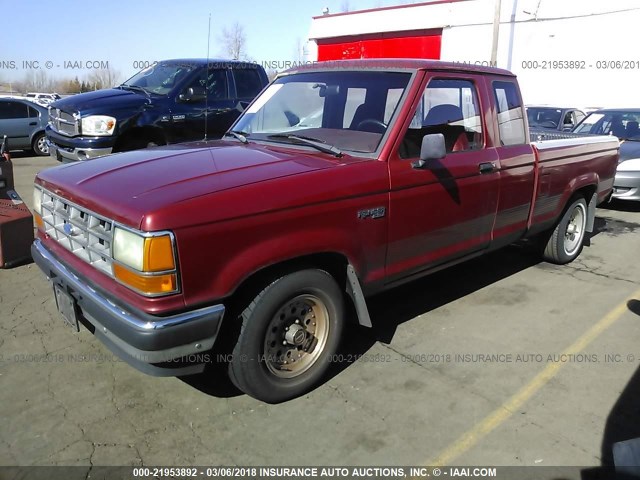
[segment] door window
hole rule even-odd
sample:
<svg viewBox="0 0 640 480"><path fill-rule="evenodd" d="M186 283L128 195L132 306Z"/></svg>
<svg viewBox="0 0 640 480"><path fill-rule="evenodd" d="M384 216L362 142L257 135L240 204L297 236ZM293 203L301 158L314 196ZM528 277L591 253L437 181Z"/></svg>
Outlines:
<svg viewBox="0 0 640 480"><path fill-rule="evenodd" d="M186 93L189 88L193 89L194 93L199 94L204 94L208 95L209 99L224 99L228 98L228 87L226 69L209 69L207 74L207 69L203 68L191 82L184 88L183 93Z"/></svg>
<svg viewBox="0 0 640 480"><path fill-rule="evenodd" d="M563 127L567 128L568 127L573 127L575 123L573 114L574 115L573 111L568 111L565 115L563 122Z"/></svg>
<svg viewBox="0 0 640 480"><path fill-rule="evenodd" d="M419 156L423 137L428 134L440 133L444 135L447 152L452 153L464 151L481 149L484 144L483 129L480 112L480 108L474 83L468 80L456 79L434 79L429 82L419 102L418 106L401 145L400 154L401 158L415 158Z"/></svg>
<svg viewBox="0 0 640 480"><path fill-rule="evenodd" d="M24 103L8 101L0 102L0 119L9 119L28 118L28 112L27 107Z"/></svg>
<svg viewBox="0 0 640 480"><path fill-rule="evenodd" d="M344 111L343 122L344 128L348 128L352 123L357 109L365 103L367 88L351 87L347 89L347 94Z"/></svg>

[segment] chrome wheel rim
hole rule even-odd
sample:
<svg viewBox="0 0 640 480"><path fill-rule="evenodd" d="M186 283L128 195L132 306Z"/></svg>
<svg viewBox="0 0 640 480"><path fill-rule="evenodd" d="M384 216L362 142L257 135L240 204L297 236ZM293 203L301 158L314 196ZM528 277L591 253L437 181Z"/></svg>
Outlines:
<svg viewBox="0 0 640 480"><path fill-rule="evenodd" d="M303 294L290 299L281 306L273 317L266 331L263 352L265 365L272 374L280 378L294 378L304 373L315 364L325 348L329 334L329 314L325 303L315 295Z"/></svg>
<svg viewBox="0 0 640 480"><path fill-rule="evenodd" d="M584 234L586 222L586 212L584 206L581 204L577 204L574 208L569 219L565 232L564 247L566 254L571 255L577 251L581 244Z"/></svg>
<svg viewBox="0 0 640 480"><path fill-rule="evenodd" d="M49 148L46 142L46 137L42 137L38 139L37 144L38 149L45 154L49 154Z"/></svg>

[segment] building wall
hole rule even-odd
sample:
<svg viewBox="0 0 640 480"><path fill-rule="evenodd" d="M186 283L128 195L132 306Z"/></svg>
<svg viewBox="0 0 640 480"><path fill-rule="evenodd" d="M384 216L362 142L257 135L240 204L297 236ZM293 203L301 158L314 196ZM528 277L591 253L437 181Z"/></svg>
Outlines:
<svg viewBox="0 0 640 480"><path fill-rule="evenodd" d="M640 96L636 90L640 74L640 49L636 47L635 33L640 27L640 1L631 0L502 0L501 19L497 66L511 70L518 75L525 102L573 105L583 107L614 106L640 106ZM439 1L400 8L368 11L314 18L309 34L311 41L308 50L310 59L317 59L317 41L325 42L334 37L368 34L389 31L442 28L441 60L486 64L490 63L495 0L455 0L447 2ZM610 66L611 61L624 62Z"/></svg>

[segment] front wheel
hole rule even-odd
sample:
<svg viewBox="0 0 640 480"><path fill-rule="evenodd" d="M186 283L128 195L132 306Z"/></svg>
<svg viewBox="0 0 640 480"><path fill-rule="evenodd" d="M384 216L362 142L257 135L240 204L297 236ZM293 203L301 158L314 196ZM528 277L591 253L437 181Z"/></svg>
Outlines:
<svg viewBox="0 0 640 480"><path fill-rule="evenodd" d="M584 198L576 198L566 210L560 221L555 228L549 238L543 253L544 259L550 262L558 264L565 264L574 260L580 253L582 249L585 235L587 218L587 205Z"/></svg>
<svg viewBox="0 0 640 480"><path fill-rule="evenodd" d="M297 397L309 391L319 383L330 365L332 355L336 352L343 328L345 311L343 295L333 277L321 270L303 270L280 277L259 293L240 315L241 329L229 366L230 378L239 389L255 398L270 403L277 403Z"/></svg>
<svg viewBox="0 0 640 480"><path fill-rule="evenodd" d="M32 149L36 155L40 156L44 156L49 155L49 147L46 141L46 137L44 132L39 132L34 138L32 144Z"/></svg>

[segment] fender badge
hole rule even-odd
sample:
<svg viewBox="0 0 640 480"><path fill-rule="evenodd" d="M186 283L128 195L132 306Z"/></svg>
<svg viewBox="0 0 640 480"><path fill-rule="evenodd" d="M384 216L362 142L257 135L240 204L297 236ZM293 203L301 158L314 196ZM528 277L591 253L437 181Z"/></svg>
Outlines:
<svg viewBox="0 0 640 480"><path fill-rule="evenodd" d="M386 207L374 207L376 208L366 209L358 211L357 216L360 219L364 219L369 218L373 219L385 217L386 213Z"/></svg>
<svg viewBox="0 0 640 480"><path fill-rule="evenodd" d="M65 223L63 227L63 230L65 234L69 236L73 236L75 232L74 231L73 225L69 223Z"/></svg>

